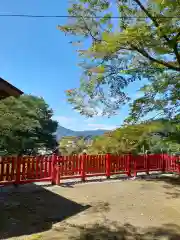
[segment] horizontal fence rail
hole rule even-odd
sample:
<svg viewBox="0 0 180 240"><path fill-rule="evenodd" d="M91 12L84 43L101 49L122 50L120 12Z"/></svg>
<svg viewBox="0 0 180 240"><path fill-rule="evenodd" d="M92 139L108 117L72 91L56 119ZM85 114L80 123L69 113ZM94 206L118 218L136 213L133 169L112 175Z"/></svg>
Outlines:
<svg viewBox="0 0 180 240"><path fill-rule="evenodd" d="M60 184L61 180L66 179L80 178L83 182L88 177L105 176L109 179L112 175L119 174L125 174L129 177L133 175L135 176L139 173L144 172L148 174L155 171L175 173L180 173L180 166L179 162L180 158L175 156L171 156L166 154L138 155L137 156L129 155L120 155L122 156L108 154L104 155L90 155L82 154L84 155L64 156L58 156L54 155L50 156L43 156L9 157L0 157L0 185L15 184L15 185L35 182L42 181L50 181L54 184Z"/></svg>

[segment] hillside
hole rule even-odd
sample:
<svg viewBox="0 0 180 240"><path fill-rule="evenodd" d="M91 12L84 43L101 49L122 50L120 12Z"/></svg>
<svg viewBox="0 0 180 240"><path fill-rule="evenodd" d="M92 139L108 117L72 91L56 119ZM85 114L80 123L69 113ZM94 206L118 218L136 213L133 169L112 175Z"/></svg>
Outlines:
<svg viewBox="0 0 180 240"><path fill-rule="evenodd" d="M91 130L79 131L75 131L65 128L61 126L59 126L57 130L56 137L57 135L57 140L59 140L63 137L66 136L84 136L82 137L93 136L91 137L95 136L98 136L103 134L109 130L96 129L98 130Z"/></svg>

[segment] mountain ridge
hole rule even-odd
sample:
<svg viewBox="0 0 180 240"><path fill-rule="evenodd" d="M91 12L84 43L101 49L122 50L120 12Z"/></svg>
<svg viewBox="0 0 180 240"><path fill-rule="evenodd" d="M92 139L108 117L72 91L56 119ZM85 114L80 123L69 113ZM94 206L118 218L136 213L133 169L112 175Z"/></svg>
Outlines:
<svg viewBox="0 0 180 240"><path fill-rule="evenodd" d="M93 136L91 137L102 135L106 132L111 131L109 130L100 129L94 130L89 130L77 131L65 128L66 127L58 126L56 133L57 140L59 140L63 137L68 136L83 136L81 137Z"/></svg>

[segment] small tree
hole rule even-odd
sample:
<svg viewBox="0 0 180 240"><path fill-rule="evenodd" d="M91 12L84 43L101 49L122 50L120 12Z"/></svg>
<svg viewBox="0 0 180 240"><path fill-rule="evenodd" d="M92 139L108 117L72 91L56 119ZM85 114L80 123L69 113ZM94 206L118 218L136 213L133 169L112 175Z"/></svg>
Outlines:
<svg viewBox="0 0 180 240"><path fill-rule="evenodd" d="M0 101L0 150L7 151L8 154L37 154L39 149L44 148L48 150L52 150L57 146L55 133L57 128L57 122L51 119L53 113L52 111L42 98L37 97L29 95L25 95L18 98L10 97Z"/></svg>

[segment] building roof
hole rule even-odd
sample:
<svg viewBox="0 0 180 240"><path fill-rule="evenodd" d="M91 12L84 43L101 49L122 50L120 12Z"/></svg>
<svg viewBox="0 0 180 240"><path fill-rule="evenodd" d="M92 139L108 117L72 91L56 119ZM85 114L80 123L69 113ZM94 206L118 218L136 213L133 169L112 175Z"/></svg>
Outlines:
<svg viewBox="0 0 180 240"><path fill-rule="evenodd" d="M24 92L14 86L7 81L3 79L0 77L0 83L1 83L7 87L11 89L20 95L22 95Z"/></svg>

